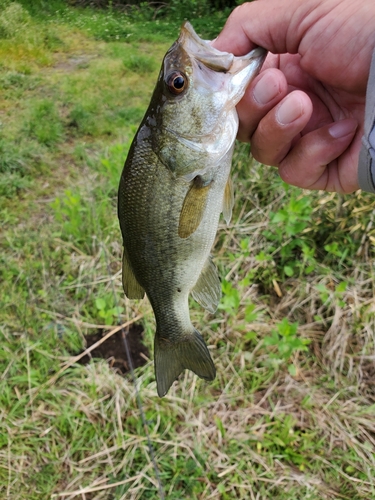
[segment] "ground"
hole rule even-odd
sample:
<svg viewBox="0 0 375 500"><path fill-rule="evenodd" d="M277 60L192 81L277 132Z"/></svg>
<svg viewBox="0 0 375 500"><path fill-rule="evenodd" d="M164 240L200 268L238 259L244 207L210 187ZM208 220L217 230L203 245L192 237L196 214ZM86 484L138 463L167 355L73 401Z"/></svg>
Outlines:
<svg viewBox="0 0 375 500"><path fill-rule="evenodd" d="M92 358L99 358L107 360L111 368L119 374L125 374L131 371L131 365L133 369L144 366L150 358L149 350L142 342L143 326L138 324L132 324L128 329L122 330L117 332L80 359L80 363L85 364L89 363ZM89 348L101 340L104 336L101 330L97 334L85 335L86 347ZM129 351L131 361L129 361L127 350ZM125 346L127 341L128 347Z"/></svg>
<svg viewBox="0 0 375 500"><path fill-rule="evenodd" d="M175 10L169 18L148 18L149 10L124 14L67 7L63 1L41 2L23 0L19 3L0 1L0 339L0 496L9 500L31 500L75 498L119 500L157 498L180 499L322 500L375 498L375 326L374 287L375 202L373 196L359 192L345 197L331 193L310 193L285 185L275 170L250 160L248 145L237 144L232 171L236 199L233 218L228 227L222 220L212 253L222 281L223 296L218 311L212 316L190 300L191 319L207 341L218 373L211 385L185 371L164 399L157 396L153 366L154 317L148 300L130 301L124 297L121 281L121 238L116 211L117 182L131 142L149 101L163 55L177 35L181 20ZM119 368L128 366L118 325L128 325L136 346L143 328L141 366L135 368L134 377L119 375ZM226 17L222 12L199 18L191 3L178 2L189 10L189 19L205 39L215 37ZM109 335L107 352L95 357L87 364L79 363L94 340L98 340Z"/></svg>

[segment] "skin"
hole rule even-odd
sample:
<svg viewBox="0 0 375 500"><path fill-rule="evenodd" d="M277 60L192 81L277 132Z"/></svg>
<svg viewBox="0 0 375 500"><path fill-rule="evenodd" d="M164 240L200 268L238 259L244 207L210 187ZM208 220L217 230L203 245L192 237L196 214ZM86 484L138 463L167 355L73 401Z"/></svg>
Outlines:
<svg viewBox="0 0 375 500"><path fill-rule="evenodd" d="M281 178L288 183L302 188L349 193L358 189L358 160L363 132L366 88L372 55L375 45L375 2L371 0L276 0L258 0L251 3L244 4L234 10L220 34L213 44L217 49L243 55L258 45L270 51L261 73L252 83L237 108L240 120L238 139L252 143L252 155L260 162L278 167Z"/></svg>

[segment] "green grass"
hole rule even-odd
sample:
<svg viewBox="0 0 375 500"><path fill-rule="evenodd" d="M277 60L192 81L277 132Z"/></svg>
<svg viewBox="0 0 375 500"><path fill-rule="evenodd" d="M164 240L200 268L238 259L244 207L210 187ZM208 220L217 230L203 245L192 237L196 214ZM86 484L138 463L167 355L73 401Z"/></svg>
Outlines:
<svg viewBox="0 0 375 500"><path fill-rule="evenodd" d="M132 379L115 374L104 360L84 366L72 362L72 355L84 347L83 335L101 328L106 333L117 324L117 312L123 322L142 316L147 347L152 351L155 324L149 303L125 300L120 279L121 239L116 212L117 183L130 143L147 106L163 55L177 34L180 20L157 19L68 7L62 2L25 2L9 15L7 2L0 2L0 123L0 496L11 500L59 498L122 499L159 499L157 482ZM217 368L217 378L211 385L186 372L163 400L157 398L152 359L135 374L166 499L313 499L375 499L374 286L373 260L375 240L373 196L363 193L344 197L327 193L309 193L284 185L275 170L249 161L249 146L237 144L233 172L237 200L231 226L221 224L213 254L222 278L224 294L218 312L211 316L191 301L192 320L208 342ZM225 18L222 13L190 20L206 36L215 36Z"/></svg>

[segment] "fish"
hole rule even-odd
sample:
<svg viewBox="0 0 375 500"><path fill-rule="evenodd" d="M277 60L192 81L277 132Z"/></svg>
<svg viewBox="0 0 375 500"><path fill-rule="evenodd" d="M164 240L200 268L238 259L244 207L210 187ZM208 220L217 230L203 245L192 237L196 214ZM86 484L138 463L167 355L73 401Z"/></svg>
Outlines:
<svg viewBox="0 0 375 500"><path fill-rule="evenodd" d="M211 313L215 312L221 298L221 284L217 270L211 258L211 251L217 231L221 212L229 225L234 201L234 191L230 173L233 150L238 128L238 117L235 107L250 82L259 72L267 52L259 46L243 57L217 50L196 34L191 24L187 20L182 26L178 38L165 55L157 82L148 108L130 147L121 176L118 193L118 215L123 241L122 280L125 295L130 299L141 299L147 294L155 316L154 363L157 391L160 397L165 396L173 383L186 368L202 379L212 382L216 375L216 369L203 337L190 320L188 299L190 294L200 305Z"/></svg>

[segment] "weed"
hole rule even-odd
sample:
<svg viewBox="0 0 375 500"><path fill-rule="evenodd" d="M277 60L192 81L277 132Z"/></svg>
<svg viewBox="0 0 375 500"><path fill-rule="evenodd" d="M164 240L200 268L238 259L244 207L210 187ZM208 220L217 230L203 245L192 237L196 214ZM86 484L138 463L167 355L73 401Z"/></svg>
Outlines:
<svg viewBox="0 0 375 500"><path fill-rule="evenodd" d="M18 3L22 5L31 15L39 20L47 21L51 19L51 16L55 16L64 12L67 8L67 2L64 0L18 0ZM46 25L40 23L38 27L42 28Z"/></svg>
<svg viewBox="0 0 375 500"><path fill-rule="evenodd" d="M58 113L55 103L49 99L44 99L34 103L30 110L29 118L27 120L24 126L25 130L29 137L34 138L41 144L51 147L61 140L63 137L63 125Z"/></svg>
<svg viewBox="0 0 375 500"><path fill-rule="evenodd" d="M81 192L67 189L62 197L56 197L50 205L54 213L55 218L60 226L60 237L68 241L74 241L78 248L81 247L85 252L92 253L95 240L95 232L99 230L102 221L100 215L96 213L96 209L91 204L89 199L85 198ZM102 210L106 208L103 205L100 209L100 214L102 214Z"/></svg>
<svg viewBox="0 0 375 500"><path fill-rule="evenodd" d="M4 134L0 141L0 208L6 206L6 199L11 199L26 189L32 186L33 182L32 174L34 169L40 162L40 152L36 144L28 140L23 140L17 142L8 137Z"/></svg>
<svg viewBox="0 0 375 500"><path fill-rule="evenodd" d="M179 1L175 0L171 0L171 1L168 7L172 17L176 17L180 20L203 17L207 18L210 12L210 8L209 4L207 0L200 1L196 0L183 0Z"/></svg>
<svg viewBox="0 0 375 500"><path fill-rule="evenodd" d="M95 103L88 105L77 103L72 109L69 114L68 121L68 126L75 129L79 134L84 135L89 135L94 137L100 135L101 131L101 124L97 121L96 117L98 110L98 105Z"/></svg>
<svg viewBox="0 0 375 500"><path fill-rule="evenodd" d="M28 178L23 177L20 173L7 173L5 174L1 174L0 183L0 197L7 198L11 198L17 195L21 191L31 187L32 181Z"/></svg>
<svg viewBox="0 0 375 500"><path fill-rule="evenodd" d="M11 38L17 35L24 30L24 28L28 25L30 21L30 17L27 12L19 3L15 2L3 2L0 5L0 38Z"/></svg>
<svg viewBox="0 0 375 500"><path fill-rule="evenodd" d="M316 264L314 243L309 239L307 230L311 222L312 207L309 196L302 196L297 189L284 185L286 190L292 193L286 205L281 208L275 213L270 213L270 229L264 232L265 237L273 243L273 252L276 258L280 260L279 266L282 268L284 276L291 277L295 275L299 276L311 273L315 268Z"/></svg>
<svg viewBox="0 0 375 500"><path fill-rule="evenodd" d="M99 317L103 319L106 325L117 324L119 316L124 310L124 308L119 306L113 306L113 295L111 294L104 298L103 297L95 299L95 304L98 311Z"/></svg>
<svg viewBox="0 0 375 500"><path fill-rule="evenodd" d="M0 88L4 90L11 91L10 93L7 93L7 98L18 98L27 90L35 90L40 81L37 77L16 71L8 71L0 76Z"/></svg>
<svg viewBox="0 0 375 500"><path fill-rule="evenodd" d="M141 74L146 74L154 71L156 68L155 60L149 56L143 55L136 55L130 54L127 58L123 60L124 67L130 70L130 71L134 71Z"/></svg>
<svg viewBox="0 0 375 500"><path fill-rule="evenodd" d="M240 295L239 290L234 287L232 283L223 280L222 284L223 298L219 305L219 307L227 312L228 314L233 315L237 314L241 299Z"/></svg>
<svg viewBox="0 0 375 500"><path fill-rule="evenodd" d="M322 283L317 284L316 287L319 293L321 301L324 305L328 305L328 303L333 302L340 307L344 307L346 305L343 299L348 286L348 282L343 281L333 287L332 286L328 287Z"/></svg>
<svg viewBox="0 0 375 500"><path fill-rule="evenodd" d="M273 366L277 367L281 364L289 361L293 354L299 351L307 351L307 345L311 342L307 339L302 339L297 336L298 323L290 324L286 317L281 322L277 324L275 329L271 330L271 335L264 337L263 342L265 346L275 346L278 352L270 352L267 361ZM291 375L296 375L296 366L292 363L288 365L288 370Z"/></svg>
<svg viewBox="0 0 375 500"><path fill-rule="evenodd" d="M109 148L106 152L104 157L100 161L99 170L102 175L107 179L107 184L108 188L107 195L110 196L115 197L117 194L119 182L124 160L126 157L130 147L131 141L127 141L129 142L125 144L116 144Z"/></svg>

